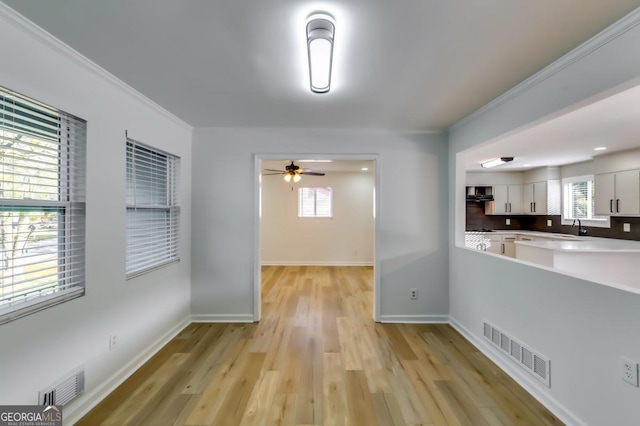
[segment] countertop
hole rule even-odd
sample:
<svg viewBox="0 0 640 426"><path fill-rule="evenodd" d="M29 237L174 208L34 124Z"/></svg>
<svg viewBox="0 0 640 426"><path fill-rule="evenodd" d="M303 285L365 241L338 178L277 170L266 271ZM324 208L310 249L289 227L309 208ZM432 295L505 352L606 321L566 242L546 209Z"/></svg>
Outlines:
<svg viewBox="0 0 640 426"><path fill-rule="evenodd" d="M493 235L520 235L553 239L553 241L515 241L516 244L558 251L573 252L617 252L640 253L640 241L625 240L573 235L569 234L551 233L535 231L517 230L496 230L487 232L477 231L467 231L466 233L470 235L482 235L486 237Z"/></svg>
<svg viewBox="0 0 640 426"><path fill-rule="evenodd" d="M603 238L587 237L581 237L571 241L514 241L518 245L528 246L557 251L574 252L615 252L620 253L624 252L633 253L640 253L640 242L634 241L620 240Z"/></svg>

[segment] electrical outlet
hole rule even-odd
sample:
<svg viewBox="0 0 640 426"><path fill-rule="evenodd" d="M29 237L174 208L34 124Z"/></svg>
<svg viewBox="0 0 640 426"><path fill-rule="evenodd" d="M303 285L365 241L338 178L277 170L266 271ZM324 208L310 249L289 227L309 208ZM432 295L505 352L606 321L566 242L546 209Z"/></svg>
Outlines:
<svg viewBox="0 0 640 426"><path fill-rule="evenodd" d="M552 226L552 220L548 219L550 220L547 220L547 226L550 227Z"/></svg>
<svg viewBox="0 0 640 426"><path fill-rule="evenodd" d="M410 299L415 300L416 300L418 296L417 293L417 289L413 288L411 289L410 290Z"/></svg>
<svg viewBox="0 0 640 426"><path fill-rule="evenodd" d="M506 220L506 224L508 227L511 223L510 219L507 218Z"/></svg>
<svg viewBox="0 0 640 426"><path fill-rule="evenodd" d="M116 349L117 345L117 337L115 334L111 334L109 337L109 350L112 351Z"/></svg>
<svg viewBox="0 0 640 426"><path fill-rule="evenodd" d="M623 223L623 232L630 232L630 223Z"/></svg>
<svg viewBox="0 0 640 426"><path fill-rule="evenodd" d="M638 375L638 371L639 367L637 362L624 357L621 357L621 369L622 379L627 382L637 387L639 386Z"/></svg>

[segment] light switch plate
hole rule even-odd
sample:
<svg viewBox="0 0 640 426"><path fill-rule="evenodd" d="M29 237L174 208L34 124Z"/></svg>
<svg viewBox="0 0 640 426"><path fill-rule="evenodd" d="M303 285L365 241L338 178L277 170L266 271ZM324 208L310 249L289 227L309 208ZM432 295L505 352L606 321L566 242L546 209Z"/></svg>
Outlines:
<svg viewBox="0 0 640 426"><path fill-rule="evenodd" d="M623 223L623 232L630 232L630 223Z"/></svg>
<svg viewBox="0 0 640 426"><path fill-rule="evenodd" d="M507 218L506 220L506 224L507 226L510 225L511 222L510 219Z"/></svg>
<svg viewBox="0 0 640 426"><path fill-rule="evenodd" d="M550 227L552 226L552 220L548 219L550 220L547 220L547 226Z"/></svg>

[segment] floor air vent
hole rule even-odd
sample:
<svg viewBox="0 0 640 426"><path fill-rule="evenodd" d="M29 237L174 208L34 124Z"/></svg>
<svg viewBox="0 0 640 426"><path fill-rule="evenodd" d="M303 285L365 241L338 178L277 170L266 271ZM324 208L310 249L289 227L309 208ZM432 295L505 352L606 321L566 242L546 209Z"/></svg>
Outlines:
<svg viewBox="0 0 640 426"><path fill-rule="evenodd" d="M521 367L547 386L550 387L550 361L508 335L489 323L484 322L484 337L502 352Z"/></svg>
<svg viewBox="0 0 640 426"><path fill-rule="evenodd" d="M57 405L64 406L81 394L84 390L84 371L78 371L61 380L56 384L49 387L39 392L39 397L38 401L39 405Z"/></svg>

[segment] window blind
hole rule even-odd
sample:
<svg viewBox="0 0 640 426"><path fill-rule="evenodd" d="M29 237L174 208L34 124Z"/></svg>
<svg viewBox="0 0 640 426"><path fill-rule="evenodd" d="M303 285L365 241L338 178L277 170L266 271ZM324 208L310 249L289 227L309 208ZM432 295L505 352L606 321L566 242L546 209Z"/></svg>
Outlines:
<svg viewBox="0 0 640 426"><path fill-rule="evenodd" d="M311 188L305 187L300 187L298 193L298 217L332 217L332 188L326 187Z"/></svg>
<svg viewBox="0 0 640 426"><path fill-rule="evenodd" d="M607 219L602 216L595 216L595 185L592 177L587 178L577 178L573 181L569 181L563 184L564 188L564 194L563 198L564 208L564 219L599 220L603 221Z"/></svg>
<svg viewBox="0 0 640 426"><path fill-rule="evenodd" d="M85 272L85 176L86 154L86 121L0 86L0 324L84 294Z"/></svg>
<svg viewBox="0 0 640 426"><path fill-rule="evenodd" d="M178 182L180 163L180 158L128 138L126 144L127 197L126 201L127 217L126 246L126 271L129 279L180 259L179 234L180 209L179 205Z"/></svg>

